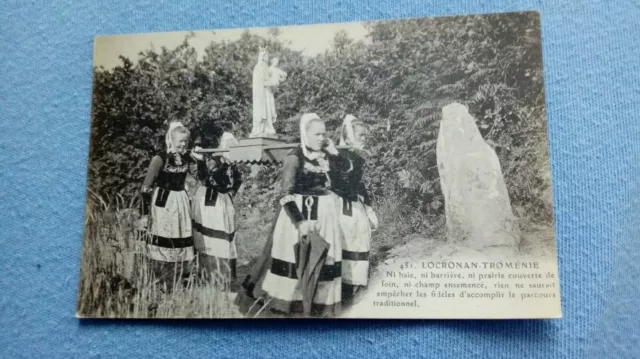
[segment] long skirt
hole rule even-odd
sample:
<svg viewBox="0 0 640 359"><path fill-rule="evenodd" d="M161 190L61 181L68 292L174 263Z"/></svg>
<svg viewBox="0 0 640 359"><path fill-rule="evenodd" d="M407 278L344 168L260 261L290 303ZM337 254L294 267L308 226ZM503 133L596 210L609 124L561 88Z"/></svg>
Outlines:
<svg viewBox="0 0 640 359"><path fill-rule="evenodd" d="M344 238L342 254L342 266L343 298L348 300L359 290L367 286L369 274L369 255L371 244L371 227L366 212L364 204L359 201L351 201L344 198L340 198L339 203L340 223Z"/></svg>
<svg viewBox="0 0 640 359"><path fill-rule="evenodd" d="M150 221L146 245L146 254L157 279L172 287L176 282L190 273L192 263L195 257L192 232L191 213L189 201L186 191L172 191L156 187L152 197L150 213Z"/></svg>
<svg viewBox="0 0 640 359"><path fill-rule="evenodd" d="M266 294L265 302L269 308L286 313L303 313L303 297L296 271L296 260L294 248L299 239L299 231L283 207L279 214L274 227L271 241L270 266L267 271L261 288ZM314 196L314 202L310 213L311 219L318 223L320 236L329 244L328 256L321 271L319 280L315 294L312 300L311 315L316 316L334 316L339 314L341 309L341 292L342 232L339 225L339 217L335 210L338 197L333 193L321 196ZM303 202L308 196L294 195L296 203L304 217L308 219L309 213L303 206Z"/></svg>
<svg viewBox="0 0 640 359"><path fill-rule="evenodd" d="M223 283L233 282L236 278L237 252L235 237L236 224L235 217L235 211L231 195L227 193L219 193L214 189L201 186L197 190L192 203L194 242L201 267L210 278L216 278Z"/></svg>

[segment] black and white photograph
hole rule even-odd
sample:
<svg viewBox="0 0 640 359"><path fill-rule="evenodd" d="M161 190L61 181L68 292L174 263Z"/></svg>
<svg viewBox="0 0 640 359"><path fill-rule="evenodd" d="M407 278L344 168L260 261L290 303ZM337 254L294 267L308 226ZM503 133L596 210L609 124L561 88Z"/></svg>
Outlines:
<svg viewBox="0 0 640 359"><path fill-rule="evenodd" d="M103 36L95 37L86 209L77 316L83 318L384 318L429 319L557 318L561 316L539 14L535 12L509 13L292 26Z"/></svg>

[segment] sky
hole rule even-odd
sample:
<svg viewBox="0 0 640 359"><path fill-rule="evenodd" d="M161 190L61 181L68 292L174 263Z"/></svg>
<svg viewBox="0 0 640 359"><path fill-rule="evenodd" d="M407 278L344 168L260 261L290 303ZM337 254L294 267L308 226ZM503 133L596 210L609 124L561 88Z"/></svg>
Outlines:
<svg viewBox="0 0 640 359"><path fill-rule="evenodd" d="M159 49L163 46L170 49L178 46L190 32L184 32L173 32L142 34L104 36L95 37L94 48L94 67L102 66L106 69L111 69L121 63L118 57L121 55L135 61L138 57L138 53L151 47ZM292 49L302 51L304 55L313 56L331 47L335 33L341 30L345 30L353 40L365 40L367 32L362 23L354 22L352 23L309 25L279 27L280 33L279 38L285 42L289 42ZM204 55L204 49L213 41L220 41L224 40L231 41L238 39L245 29L234 29L194 31L195 36L188 41L195 49L200 57ZM266 37L269 28L249 28L251 33Z"/></svg>

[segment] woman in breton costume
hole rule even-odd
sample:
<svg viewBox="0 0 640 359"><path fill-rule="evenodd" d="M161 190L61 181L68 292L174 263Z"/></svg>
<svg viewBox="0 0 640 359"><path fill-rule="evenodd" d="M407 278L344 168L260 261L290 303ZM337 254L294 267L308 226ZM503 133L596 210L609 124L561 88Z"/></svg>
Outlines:
<svg viewBox="0 0 640 359"><path fill-rule="evenodd" d="M201 268L206 277L213 279L217 274L222 282L232 284L236 279L236 272L237 252L235 238L236 222L233 198L242 184L241 175L237 167L228 161L228 153L220 157L213 157L206 161L198 161L197 179L200 183L192 202L194 242L198 255ZM225 132L222 136L219 148L225 149L237 141L231 133Z"/></svg>
<svg viewBox="0 0 640 359"><path fill-rule="evenodd" d="M362 179L364 171L366 152L363 147L366 134L366 127L363 121L356 119L353 115L348 115L344 118L341 130L340 145L351 147L347 149L340 150L341 155L351 161L351 168L347 171L332 170L330 174L332 181L332 190L340 197L338 211L344 239L342 254L342 293L344 302L349 303L357 292L368 285L369 265L369 254L371 242L371 230L377 226L377 218L371 207L371 202Z"/></svg>
<svg viewBox="0 0 640 359"><path fill-rule="evenodd" d="M178 122L172 122L166 134L165 139L167 150L153 157L141 190L143 201L143 214L147 220L147 234L146 253L157 279L172 289L175 282L190 272L190 265L194 258L194 247L192 233L191 213L189 200L185 187L185 181L190 165L196 159L200 159L201 155L188 152L189 130Z"/></svg>
<svg viewBox="0 0 640 359"><path fill-rule="evenodd" d="M332 167L346 172L351 163L340 156L334 144L325 138L325 123L315 114L304 114L300 123L301 145L285 157L281 175L280 202L281 208L262 255L243 284L248 293L239 297L237 302L242 312L255 311L255 306L266 305L272 312L294 314L303 312L303 296L300 283L296 273L296 258L294 246L298 243L300 235L304 235L314 228L329 245L328 254L320 273L317 286L311 304L311 316L334 316L340 313L341 305L341 285L342 233L339 226L339 217L335 210L338 198L330 189L330 180L328 174Z"/></svg>

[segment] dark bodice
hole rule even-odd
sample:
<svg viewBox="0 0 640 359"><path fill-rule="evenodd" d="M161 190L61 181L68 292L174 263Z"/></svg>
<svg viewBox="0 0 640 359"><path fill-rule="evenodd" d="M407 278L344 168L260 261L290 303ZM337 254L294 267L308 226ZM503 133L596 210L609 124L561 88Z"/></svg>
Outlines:
<svg viewBox="0 0 640 359"><path fill-rule="evenodd" d="M235 165L221 162L220 160L216 159L216 166L213 168L208 168L204 161L198 161L198 180L205 186L213 189L221 193L226 193L232 191L237 192L241 185L242 181L240 172Z"/></svg>
<svg viewBox="0 0 640 359"><path fill-rule="evenodd" d="M292 194L311 195L323 195L328 194L331 186L331 180L327 173L334 168L337 170L346 171L351 164L346 159L340 156L334 156L327 153L324 160L328 167L323 169L323 160L310 160L304 156L302 149L298 147L291 152L285 159L282 171L281 197Z"/></svg>
<svg viewBox="0 0 640 359"><path fill-rule="evenodd" d="M152 193L155 187L166 191L158 198L166 199L167 191L184 191L186 176L190 169L189 167L193 162L190 153L181 154L162 152L152 158L147 174L142 187L141 192L143 199L143 213L146 214L149 212L149 207ZM162 200L156 204L162 204Z"/></svg>
<svg viewBox="0 0 640 359"><path fill-rule="evenodd" d="M147 176L145 180L144 187L149 188L156 186L165 189L176 191L184 190L186 176L189 171L189 166L194 162L188 153L183 155L172 153L163 152L153 158Z"/></svg>
<svg viewBox="0 0 640 359"><path fill-rule="evenodd" d="M342 156L325 153L325 158L320 160L310 160L303 155L302 147L298 147L285 157L282 171L280 201L294 221L301 221L303 217L296 205L292 195L297 194L305 196L322 196L330 193L331 185L331 180L328 173L333 169L340 171L348 171L351 164L347 159Z"/></svg>
<svg viewBox="0 0 640 359"><path fill-rule="evenodd" d="M358 201L358 196L360 195L368 201L368 197L362 181L365 165L365 159L355 151L349 150L340 150L341 156L349 160L351 165L348 171L342 171L338 169L332 169L329 174L332 182L331 190L338 195L352 201Z"/></svg>

